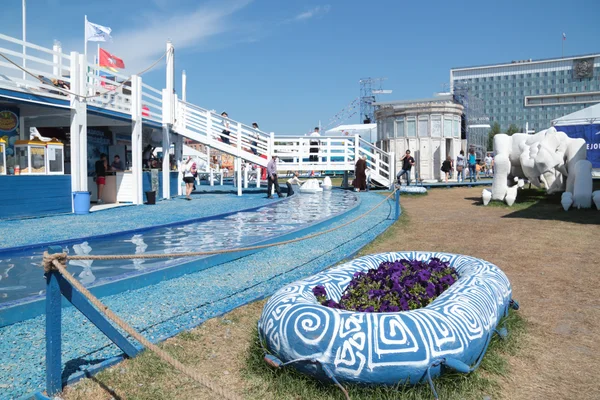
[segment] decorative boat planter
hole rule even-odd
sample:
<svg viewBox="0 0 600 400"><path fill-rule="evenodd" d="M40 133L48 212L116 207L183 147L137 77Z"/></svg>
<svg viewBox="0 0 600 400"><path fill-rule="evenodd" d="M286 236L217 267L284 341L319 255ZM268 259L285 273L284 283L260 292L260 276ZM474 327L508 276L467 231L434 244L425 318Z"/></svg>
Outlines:
<svg viewBox="0 0 600 400"><path fill-rule="evenodd" d="M466 373L476 368L484 354L500 319L507 314L509 305L514 305L511 299L511 286L505 274L497 267L483 260L463 255L427 252L397 252L365 256L284 287L273 295L265 306L258 324L259 337L272 355L267 357L271 364L281 366L281 362L291 364L298 370L322 379L330 378L355 383L392 385L401 382L414 384L439 375L446 367ZM426 307L409 311L374 313L346 311L320 305L311 291L315 286L323 285L333 300L338 301L356 272L377 268L382 262L402 259L426 261L434 257L446 262L457 271L459 279Z"/></svg>
<svg viewBox="0 0 600 400"><path fill-rule="evenodd" d="M397 189L401 192L399 193L410 194L425 194L427 193L427 189L425 187L421 186L401 186Z"/></svg>

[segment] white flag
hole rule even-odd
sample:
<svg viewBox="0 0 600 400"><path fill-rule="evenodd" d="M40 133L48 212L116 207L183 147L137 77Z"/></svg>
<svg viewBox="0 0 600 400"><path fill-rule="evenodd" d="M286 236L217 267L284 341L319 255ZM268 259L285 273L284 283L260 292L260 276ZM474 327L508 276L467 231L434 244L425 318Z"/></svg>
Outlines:
<svg viewBox="0 0 600 400"><path fill-rule="evenodd" d="M112 41L112 37L110 36L111 28L92 23L86 20L85 23L85 33L86 41L90 41L103 42Z"/></svg>

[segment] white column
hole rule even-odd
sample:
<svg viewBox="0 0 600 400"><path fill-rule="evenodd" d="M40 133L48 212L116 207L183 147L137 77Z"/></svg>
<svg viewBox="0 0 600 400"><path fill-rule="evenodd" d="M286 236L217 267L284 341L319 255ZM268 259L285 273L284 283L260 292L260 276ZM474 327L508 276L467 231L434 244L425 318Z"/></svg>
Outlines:
<svg viewBox="0 0 600 400"><path fill-rule="evenodd" d="M357 134L355 134L355 147L354 162L355 165L359 158L360 140L359 135Z"/></svg>
<svg viewBox="0 0 600 400"><path fill-rule="evenodd" d="M187 101L187 79L186 72L184 69L182 72L182 92L181 97L182 95L182 101L185 102Z"/></svg>
<svg viewBox="0 0 600 400"><path fill-rule="evenodd" d="M274 150L274 143L275 141L274 134L275 136L274 132L270 132L270 136L267 150L266 154L267 156L267 160L270 160L272 157L275 151Z"/></svg>
<svg viewBox="0 0 600 400"><path fill-rule="evenodd" d="M79 169L80 173L79 178L79 191L88 191L88 174L87 163L88 159L87 148L87 109L86 100L81 99L78 101L79 109L77 113L80 127L79 132L79 144L80 148L79 157ZM77 93L84 95L86 92L87 86L86 82L87 72L87 63L84 55L79 54L79 90Z"/></svg>
<svg viewBox="0 0 600 400"><path fill-rule="evenodd" d="M262 168L259 166L257 166L256 171L256 187L259 188L260 188L261 178Z"/></svg>
<svg viewBox="0 0 600 400"><path fill-rule="evenodd" d="M72 193L80 190L79 181L80 168L79 166L80 160L79 156L80 150L80 134L79 115L80 109L78 96L70 95L70 152L71 174L71 179ZM70 66L71 76L70 74L72 93L79 93L80 86L79 65L78 67L79 55L75 52L70 52L71 62Z"/></svg>
<svg viewBox="0 0 600 400"><path fill-rule="evenodd" d="M162 192L163 199L170 199L170 164L169 160L170 144L170 128L168 124L163 124L162 133L162 149L163 153L162 172Z"/></svg>
<svg viewBox="0 0 600 400"><path fill-rule="evenodd" d="M142 81L141 77L134 75L131 80L132 92L132 105L131 109L132 117L132 158L131 162L133 193L133 204L139 205L143 203L143 189L142 140L142 131L143 125L142 118Z"/></svg>
<svg viewBox="0 0 600 400"><path fill-rule="evenodd" d="M183 150L184 140L182 134L175 134L175 162L177 167L178 175L177 181L178 193L179 197L184 194L183 187L181 183L183 179L183 175L181 171L183 162Z"/></svg>
<svg viewBox="0 0 600 400"><path fill-rule="evenodd" d="M245 168L243 170L243 174L244 174L243 178L244 184L244 188L246 188L247 189L249 184L248 181L248 170L249 164L246 164Z"/></svg>
<svg viewBox="0 0 600 400"><path fill-rule="evenodd" d="M24 70L27 68L26 65L26 10L26 0L22 0L22 38L23 42L22 53L23 54L22 58L22 65ZM27 72L23 71L22 76L23 80L27 80Z"/></svg>
<svg viewBox="0 0 600 400"><path fill-rule="evenodd" d="M60 77L62 76L62 72L60 66L62 59L62 57L58 54L56 53L61 53L61 50L62 51L60 42L56 41L54 41L53 48L53 75L56 77Z"/></svg>
<svg viewBox="0 0 600 400"><path fill-rule="evenodd" d="M242 196L242 180L241 161L242 161L240 157L236 157L237 163L237 177L236 175L237 183L237 194L238 196Z"/></svg>
<svg viewBox="0 0 600 400"><path fill-rule="evenodd" d="M214 175L213 170L210 166L210 163L209 165L209 182L210 186L214 186Z"/></svg>

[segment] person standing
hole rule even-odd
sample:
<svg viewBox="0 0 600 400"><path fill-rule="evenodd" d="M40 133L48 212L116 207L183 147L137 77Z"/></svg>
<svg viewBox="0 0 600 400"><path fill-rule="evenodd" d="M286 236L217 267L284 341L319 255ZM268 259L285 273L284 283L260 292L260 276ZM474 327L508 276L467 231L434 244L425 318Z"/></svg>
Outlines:
<svg viewBox="0 0 600 400"><path fill-rule="evenodd" d="M156 149L150 144L148 144L144 149L142 159L143 157L143 168L151 168L151 161L154 149Z"/></svg>
<svg viewBox="0 0 600 400"><path fill-rule="evenodd" d="M311 154L309 158L309 161L314 162L318 162L319 156L318 158L319 146L319 140L311 140L310 143L311 147L310 148L310 152ZM320 129L317 127L315 127L313 132L310 135L310 137L320 137Z"/></svg>
<svg viewBox="0 0 600 400"><path fill-rule="evenodd" d="M283 197L282 193L281 193L278 181L277 174L277 156L273 155L271 160L267 164L268 188L268 197L269 199L273 198L271 192L274 184L275 190L279 197Z"/></svg>
<svg viewBox="0 0 600 400"><path fill-rule="evenodd" d="M105 153L101 153L100 158L95 164L95 169L97 189L97 204L103 204L102 196L103 194L103 190L105 186L106 182L106 172L108 168L107 156Z"/></svg>
<svg viewBox="0 0 600 400"><path fill-rule="evenodd" d="M191 200L191 194L194 188L195 178L194 176L197 172L197 168L196 164L191 157L189 157L183 167L183 180L186 186L186 200Z"/></svg>
<svg viewBox="0 0 600 400"><path fill-rule="evenodd" d="M304 183L304 182L299 179L299 173L295 171L293 177L289 179L286 183L288 192L287 196L289 197L293 195L294 195L293 186L291 186L295 184L300 185Z"/></svg>
<svg viewBox="0 0 600 400"><path fill-rule="evenodd" d="M476 182L477 179L476 174L477 165L474 147L469 150L468 160L469 172L469 176L470 182Z"/></svg>
<svg viewBox="0 0 600 400"><path fill-rule="evenodd" d="M445 174L445 183L448 183L448 179L451 172L453 168L452 161L452 159L450 155L448 155L446 160L442 163L441 169Z"/></svg>
<svg viewBox="0 0 600 400"><path fill-rule="evenodd" d="M401 177L406 174L407 186L410 185L410 174L411 168L415 165L415 161L413 157L411 156L411 152L410 150L406 150L405 155L399 160L403 162L401 171L398 173L397 177L397 181L400 186L401 184Z"/></svg>
<svg viewBox="0 0 600 400"><path fill-rule="evenodd" d="M252 145L251 150L254 155L258 155L258 150L257 146L259 137L259 134L256 132L252 132L251 135L252 139L251 143ZM255 121L252 125L253 129L258 130L259 130L259 126Z"/></svg>
<svg viewBox="0 0 600 400"><path fill-rule="evenodd" d="M115 154L113 163L111 165L111 169L114 171L124 171L124 167L123 163L120 159L120 156Z"/></svg>
<svg viewBox="0 0 600 400"><path fill-rule="evenodd" d="M485 165L485 177L490 177L491 175L493 159L489 153L488 153L484 159Z"/></svg>
<svg viewBox="0 0 600 400"><path fill-rule="evenodd" d="M355 164L355 178L353 184L355 191L360 192L360 190L366 190L366 168L367 170L366 156L362 156Z"/></svg>
<svg viewBox="0 0 600 400"><path fill-rule="evenodd" d="M464 151L460 149L460 152L456 160L457 181L459 184L462 180L464 183L464 172L465 160Z"/></svg>
<svg viewBox="0 0 600 400"><path fill-rule="evenodd" d="M224 127L222 131L221 137L221 141L225 144L230 144L230 127L229 123L228 114L224 111L220 114L223 118L222 123Z"/></svg>

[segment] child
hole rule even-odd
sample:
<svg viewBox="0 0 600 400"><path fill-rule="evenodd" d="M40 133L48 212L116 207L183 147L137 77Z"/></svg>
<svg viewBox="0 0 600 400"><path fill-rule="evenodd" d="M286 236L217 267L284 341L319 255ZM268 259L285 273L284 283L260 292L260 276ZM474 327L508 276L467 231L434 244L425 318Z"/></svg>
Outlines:
<svg viewBox="0 0 600 400"><path fill-rule="evenodd" d="M295 172L293 177L289 179L286 183L288 193L287 195L288 197L294 195L294 193L292 185L295 184L300 185L304 183L298 179L299 173Z"/></svg>

